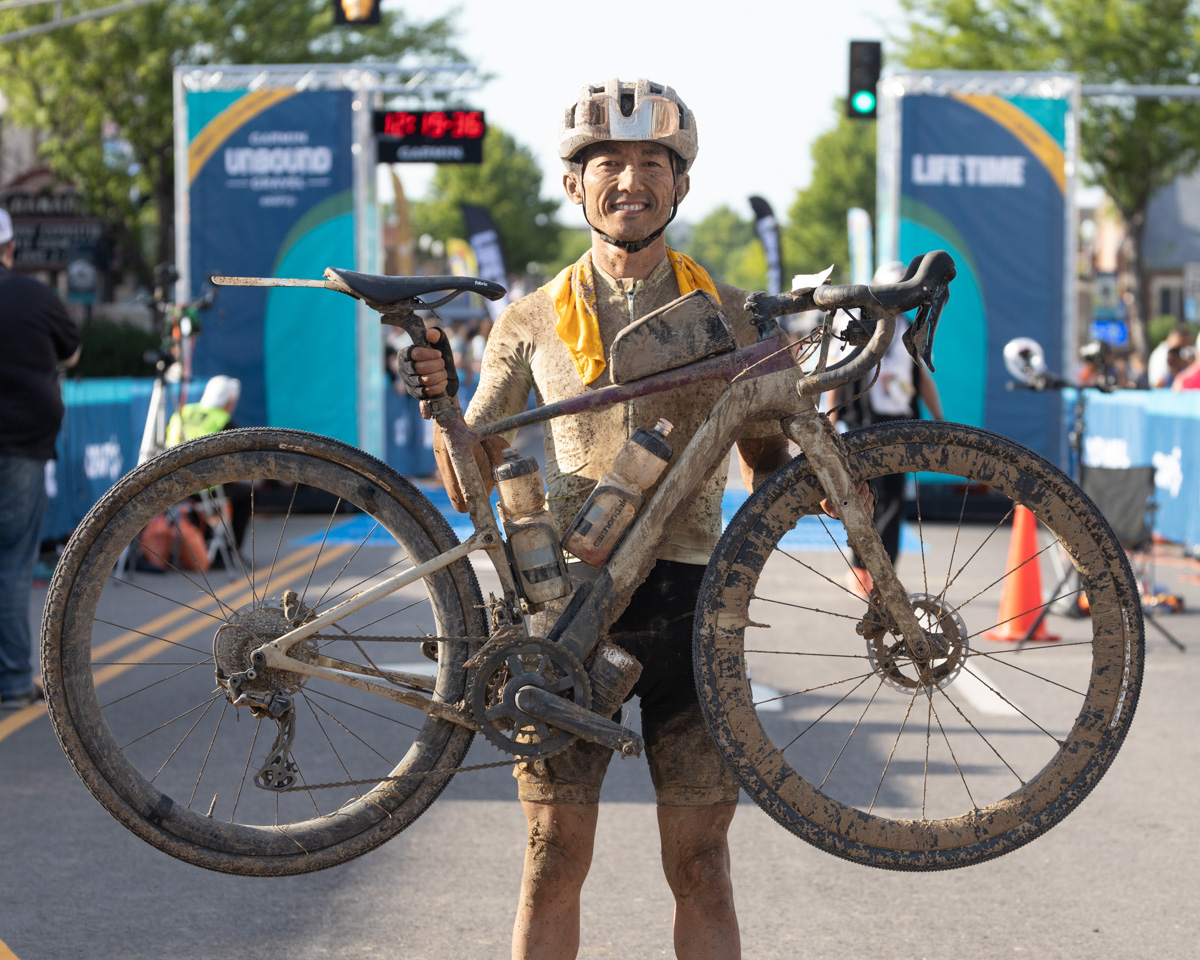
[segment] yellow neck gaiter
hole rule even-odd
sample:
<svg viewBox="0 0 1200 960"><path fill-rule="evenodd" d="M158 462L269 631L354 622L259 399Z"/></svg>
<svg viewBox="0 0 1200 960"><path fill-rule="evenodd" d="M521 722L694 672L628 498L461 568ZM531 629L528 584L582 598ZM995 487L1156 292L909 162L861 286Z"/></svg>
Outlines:
<svg viewBox="0 0 1200 960"><path fill-rule="evenodd" d="M596 301L596 287L591 250L540 288L551 298L558 316L556 333L566 346L583 383L588 385L602 373L606 365L599 329ZM681 296L698 289L706 291L719 299L714 283L704 269L689 257L668 248L667 255L673 269Z"/></svg>

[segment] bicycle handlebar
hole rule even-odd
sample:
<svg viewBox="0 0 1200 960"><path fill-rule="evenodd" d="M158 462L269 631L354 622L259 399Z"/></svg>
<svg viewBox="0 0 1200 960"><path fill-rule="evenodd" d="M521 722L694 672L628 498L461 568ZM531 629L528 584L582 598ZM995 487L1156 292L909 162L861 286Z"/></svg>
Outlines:
<svg viewBox="0 0 1200 960"><path fill-rule="evenodd" d="M955 262L945 251L937 250L913 259L901 281L889 284L867 285L824 285L771 296L760 294L752 295L745 304L758 325L790 313L819 309L831 312L859 308L877 320L871 338L865 346L857 348L844 360L823 373L808 375L797 385L802 395L813 396L860 378L880 362L891 341L897 314L918 308L918 316L904 337L906 347L914 359L923 359L932 371L932 342L937 323L948 296L948 285L956 274Z"/></svg>

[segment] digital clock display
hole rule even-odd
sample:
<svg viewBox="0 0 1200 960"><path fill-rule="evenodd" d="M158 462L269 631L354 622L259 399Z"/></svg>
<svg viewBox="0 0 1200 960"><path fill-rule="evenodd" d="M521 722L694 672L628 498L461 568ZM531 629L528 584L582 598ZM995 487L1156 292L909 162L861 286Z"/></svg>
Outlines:
<svg viewBox="0 0 1200 960"><path fill-rule="evenodd" d="M482 144L486 129L483 111L464 110L428 111L397 111L374 111L374 129L377 140L377 161L383 163L409 162L482 163Z"/></svg>

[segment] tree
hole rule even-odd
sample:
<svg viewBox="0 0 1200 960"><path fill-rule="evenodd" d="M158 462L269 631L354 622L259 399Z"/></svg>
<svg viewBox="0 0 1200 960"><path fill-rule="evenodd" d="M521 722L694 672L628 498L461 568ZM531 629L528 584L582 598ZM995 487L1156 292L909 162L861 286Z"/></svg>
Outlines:
<svg viewBox="0 0 1200 960"><path fill-rule="evenodd" d="M57 177L75 184L88 207L112 223L129 264L148 286L152 275L141 241L141 229L153 230L152 261L174 259L173 69L180 65L214 63L303 63L363 61L395 62L405 54L420 53L424 59L458 57L450 43L451 25L444 17L422 25L408 23L400 12L384 11L381 26L359 30L333 27L333 6L326 0L183 0L154 4L0 46L0 86L9 102L8 121L48 134L41 154ZM0 12L0 33L51 19L52 4ZM114 129L130 148L117 162L104 148ZM79 9L103 6L108 0L87 0L66 5Z"/></svg>
<svg viewBox="0 0 1200 960"><path fill-rule="evenodd" d="M441 239L465 236L460 204L467 203L482 207L489 212L498 229L509 269L514 272L526 272L531 264L545 265L556 259L559 249L559 226L554 218L559 205L558 199L541 199L542 172L531 151L501 129L491 126L484 137L483 162L477 165L443 165L438 167L430 186L430 200L412 205L414 234L426 233Z"/></svg>
<svg viewBox="0 0 1200 960"><path fill-rule="evenodd" d="M732 267L738 260L743 249L751 242L757 242L752 221L742 219L729 205L722 205L708 214L692 227L684 252L695 260L715 278L728 282Z"/></svg>
<svg viewBox="0 0 1200 960"><path fill-rule="evenodd" d="M1084 83L1113 84L1193 85L1200 68L1200 4L1195 0L900 0L910 16L909 35L902 43L903 61L911 68L1078 71ZM1110 98L1084 100L1081 121L1081 153L1093 181L1104 188L1126 221L1126 239L1123 248L1128 290L1133 294L1134 309L1130 318L1131 343L1144 357L1147 351L1147 290L1143 250L1147 206L1155 191L1200 166L1200 102L1193 100Z"/></svg>
<svg viewBox="0 0 1200 960"><path fill-rule="evenodd" d="M849 245L847 229L847 211L852 207L860 207L874 214L876 193L875 168L876 137L874 123L848 119L842 113L843 105L839 100L835 105L838 125L815 140L811 149L813 169L810 185L799 192L789 212L789 223L783 230L784 243L788 252L787 262L799 273L816 273L832 263L837 265L839 278L849 282Z"/></svg>

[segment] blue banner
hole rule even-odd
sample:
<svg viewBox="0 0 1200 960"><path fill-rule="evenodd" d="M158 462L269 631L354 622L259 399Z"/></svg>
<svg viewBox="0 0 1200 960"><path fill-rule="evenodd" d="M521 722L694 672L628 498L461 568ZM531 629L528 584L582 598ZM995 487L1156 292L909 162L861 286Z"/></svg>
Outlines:
<svg viewBox="0 0 1200 960"><path fill-rule="evenodd" d="M1043 345L1049 369L1069 372L1072 358L1064 356L1064 310L1066 297L1067 125L1071 115L1069 100L949 92L945 95L907 94L899 98L899 158L898 251L902 261L932 249L945 248L956 261L958 272L935 342L936 377L948 418L1003 433L1060 463L1065 447L1058 395L1009 390L1001 350L1016 336L1031 336Z"/></svg>
<svg viewBox="0 0 1200 960"><path fill-rule="evenodd" d="M239 91L190 91L186 93L190 227L189 262L193 297L210 275L319 278L325 266L355 267L351 91L338 90L301 91L290 87ZM286 288L224 288L196 343L194 371L200 378L224 373L241 379L243 390L236 417L239 424L296 427L358 443L355 309L353 300L323 290Z"/></svg>

